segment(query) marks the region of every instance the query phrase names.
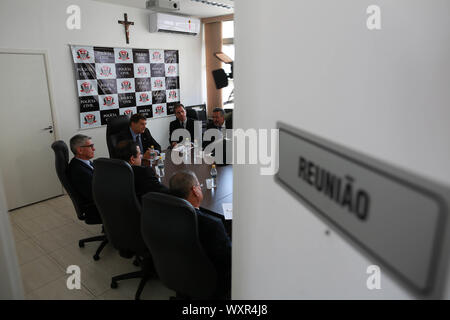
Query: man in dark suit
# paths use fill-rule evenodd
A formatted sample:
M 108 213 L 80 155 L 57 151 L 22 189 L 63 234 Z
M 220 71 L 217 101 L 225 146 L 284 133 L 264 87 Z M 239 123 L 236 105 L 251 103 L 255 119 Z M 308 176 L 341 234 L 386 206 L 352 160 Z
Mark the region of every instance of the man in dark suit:
M 78 134 L 70 139 L 70 148 L 74 155 L 69 164 L 68 169 L 68 175 L 71 185 L 80 196 L 81 205 L 85 211 L 86 216 L 91 220 L 97 220 L 101 223 L 101 219 L 93 200 L 92 190 L 93 164 L 90 160 L 94 157 L 95 148 L 90 137 Z
M 169 140 L 171 148 L 175 147 L 175 145 L 183 140 L 183 137 L 181 137 L 177 140 L 172 138 L 172 133 L 177 129 L 184 129 L 188 131 L 190 135 L 190 140 L 193 141 L 194 137 L 194 120 L 187 117 L 185 108 L 183 104 L 177 103 L 174 108 L 176 119 L 170 123 L 169 134 Z
M 232 121 L 232 113 L 225 115 L 223 108 L 213 108 L 213 114 L 212 121 L 209 121 L 207 125 L 206 132 L 210 129 L 214 129 L 219 130 L 219 134 L 220 138 L 224 138 L 228 137 L 231 140 L 231 136 L 227 136 L 227 130 L 233 128 Z M 226 143 L 224 139 L 222 146 L 223 154 L 223 159 L 216 159 L 216 163 L 221 164 L 226 164 L 227 157 L 226 156 L 227 148 L 232 147 L 231 143 Z M 213 135 L 209 141 L 203 138 L 203 148 L 214 142 L 216 139 Z
M 140 148 L 140 150 L 143 154 L 143 159 L 150 159 L 150 149 L 152 145 L 158 153 L 161 152 L 161 147 L 159 143 L 153 138 L 148 128 L 146 128 L 147 121 L 146 117 L 138 113 L 134 114 L 130 117 L 130 126 L 124 130 L 120 132 L 117 136 L 117 142 L 125 140 L 131 140 L 137 143 Z
M 215 128 L 220 130 L 227 129 L 231 129 L 233 128 L 232 121 L 232 113 L 228 113 L 226 116 L 224 109 L 220 108 L 216 108 L 214 109 L 213 110 L 212 121 L 210 121 L 207 125 L 207 129 Z
M 195 209 L 197 215 L 199 239 L 206 253 L 216 268 L 218 275 L 218 286 L 216 294 L 219 297 L 229 297 L 231 286 L 231 241 L 226 232 L 222 221 L 218 218 L 212 216 L 201 211 L 199 208 L 203 199 L 203 195 L 201 187 L 195 173 L 185 170 L 175 173 L 170 180 L 170 190 L 173 195 L 183 198 L 190 202 Z
M 141 203 L 142 196 L 149 192 L 154 192 L 169 193 L 169 189 L 160 183 L 152 168 L 148 167 L 141 166 L 141 154 L 140 149 L 136 142 L 134 142 L 131 140 L 126 140 L 119 142 L 116 148 L 116 154 L 117 158 L 128 162 L 131 166 L 134 173 L 135 192 L 138 199 Z

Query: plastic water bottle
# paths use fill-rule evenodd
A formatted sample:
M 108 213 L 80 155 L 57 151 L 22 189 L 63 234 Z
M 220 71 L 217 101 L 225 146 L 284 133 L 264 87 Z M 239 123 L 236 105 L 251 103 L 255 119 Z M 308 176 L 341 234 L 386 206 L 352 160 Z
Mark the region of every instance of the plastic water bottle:
M 150 149 L 150 165 L 152 166 L 154 162 L 154 161 L 157 162 L 154 159 L 156 155 L 155 150 L 153 144 Z
M 194 156 L 197 157 L 199 156 L 199 149 L 198 151 L 199 147 L 198 140 L 196 139 L 194 139 Z
M 212 180 L 212 187 L 215 188 L 217 186 L 216 182 L 217 172 L 216 165 L 214 164 L 212 164 L 212 167 L 210 173 Z
M 157 166 L 159 173 L 159 177 L 163 177 L 165 176 L 164 163 L 162 156 L 159 156 L 159 160 L 158 161 Z

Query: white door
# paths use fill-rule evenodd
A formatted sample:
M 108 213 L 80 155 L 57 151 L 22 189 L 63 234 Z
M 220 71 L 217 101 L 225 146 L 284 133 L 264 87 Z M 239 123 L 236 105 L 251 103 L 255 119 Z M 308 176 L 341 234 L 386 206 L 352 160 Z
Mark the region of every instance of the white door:
M 55 140 L 46 71 L 45 58 L 44 54 L 0 53 L 0 152 L 0 168 L 2 172 L 6 198 L 9 210 L 47 199 L 62 194 L 62 187 L 56 175 L 54 163 L 54 155 L 51 145 Z

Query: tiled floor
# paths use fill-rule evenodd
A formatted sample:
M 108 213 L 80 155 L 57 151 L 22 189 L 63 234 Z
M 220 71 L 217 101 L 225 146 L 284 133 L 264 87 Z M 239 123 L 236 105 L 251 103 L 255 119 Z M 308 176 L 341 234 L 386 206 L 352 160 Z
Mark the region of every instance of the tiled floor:
M 78 239 L 102 234 L 100 225 L 90 226 L 77 219 L 76 213 L 68 196 L 63 196 L 9 212 L 16 243 L 16 247 L 26 299 L 133 299 L 140 279 L 125 280 L 120 282 L 118 289 L 110 289 L 111 276 L 140 270 L 134 266 L 131 259 L 123 259 L 109 244 L 104 248 L 99 261 L 94 261 L 92 257 L 100 242 L 87 243 L 84 248 L 78 248 Z M 167 289 L 158 279 L 152 279 L 146 285 L 140 299 L 166 299 L 176 294 L 171 290 Z M 69 276 L 66 272 L 68 265 L 78 265 L 81 270 L 81 289 L 68 290 L 66 283 Z

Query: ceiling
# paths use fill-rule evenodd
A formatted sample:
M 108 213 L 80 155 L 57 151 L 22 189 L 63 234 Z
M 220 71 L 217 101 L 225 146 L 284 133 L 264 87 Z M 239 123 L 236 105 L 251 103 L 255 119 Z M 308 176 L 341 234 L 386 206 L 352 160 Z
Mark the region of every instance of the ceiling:
M 207 4 L 200 1 L 184 0 L 178 0 L 180 3 L 180 11 L 173 12 L 177 14 L 187 15 L 195 17 L 202 18 L 218 16 L 234 13 L 234 9 L 227 9 L 225 8 Z M 92 0 L 96 1 L 126 6 L 138 8 L 145 9 L 146 5 L 146 0 Z M 234 0 L 207 0 L 207 2 L 215 2 L 225 4 L 234 7 Z

